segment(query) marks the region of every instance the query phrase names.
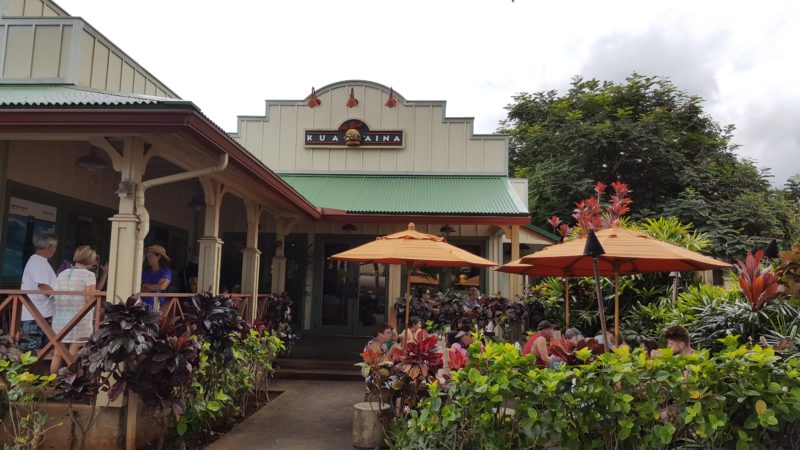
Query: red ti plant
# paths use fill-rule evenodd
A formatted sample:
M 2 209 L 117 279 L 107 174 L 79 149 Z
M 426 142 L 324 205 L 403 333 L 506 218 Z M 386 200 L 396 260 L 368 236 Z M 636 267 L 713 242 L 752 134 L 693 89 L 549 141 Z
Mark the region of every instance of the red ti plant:
M 459 370 L 465 367 L 467 362 L 467 350 L 459 348 L 451 348 L 449 351 L 449 356 L 448 367 L 450 371 L 454 371 Z
M 767 301 L 776 297 L 783 289 L 776 274 L 772 270 L 770 265 L 762 269 L 760 264 L 765 250 L 758 250 L 755 254 L 748 252 L 745 261 L 737 260 L 736 262 L 739 275 L 739 284 L 753 311 L 758 311 L 762 309 Z
M 614 192 L 605 200 L 607 185 L 598 181 L 593 188 L 596 195 L 576 203 L 576 207 L 572 216 L 575 220 L 580 236 L 584 236 L 591 230 L 610 228 L 617 224 L 620 218 L 629 212 L 632 199 L 628 197 L 631 191 L 626 183 L 617 180 L 610 185 Z M 570 235 L 573 229 L 556 216 L 552 216 L 549 221 L 554 230 L 564 238 Z
M 438 339 L 434 334 L 424 339 L 417 341 L 409 341 L 406 345 L 404 353 L 398 367 L 403 372 L 413 381 L 417 381 L 420 377 L 424 380 L 435 377 L 437 370 L 443 366 L 442 355 L 438 352 L 436 347 Z

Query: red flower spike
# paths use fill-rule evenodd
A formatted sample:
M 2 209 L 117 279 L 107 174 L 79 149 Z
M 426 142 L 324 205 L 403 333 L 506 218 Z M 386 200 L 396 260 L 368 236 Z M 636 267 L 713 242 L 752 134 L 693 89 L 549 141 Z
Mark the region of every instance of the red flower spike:
M 595 184 L 594 188 L 595 192 L 599 195 L 598 196 L 602 195 L 607 187 L 607 185 L 599 181 Z
M 314 87 L 312 87 L 312 91 L 306 103 L 306 104 L 309 108 L 313 108 L 320 105 L 322 103 L 321 102 L 317 96 Z
M 768 301 L 776 297 L 784 288 L 779 284 L 778 277 L 771 271 L 771 267 L 767 266 L 762 271 L 760 264 L 765 250 L 759 250 L 754 254 L 748 252 L 745 262 L 738 260 L 736 261 L 739 274 L 739 285 L 751 306 L 754 312 L 761 310 Z
M 394 95 L 393 88 L 390 88 L 390 90 L 389 97 L 385 103 L 385 106 L 389 108 L 394 108 L 397 104 L 397 100 Z
M 561 219 L 557 216 L 553 215 L 549 220 L 549 222 L 554 229 L 556 229 L 561 222 Z
M 348 100 L 347 99 L 346 105 L 348 108 L 352 108 L 358 106 L 359 103 L 354 94 L 354 88 L 351 87 L 351 88 Z

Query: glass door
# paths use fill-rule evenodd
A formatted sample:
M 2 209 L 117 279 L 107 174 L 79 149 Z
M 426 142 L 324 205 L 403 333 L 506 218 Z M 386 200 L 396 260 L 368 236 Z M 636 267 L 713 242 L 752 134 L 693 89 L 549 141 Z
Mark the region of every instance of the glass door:
M 350 249 L 357 245 L 350 242 L 328 242 L 323 244 L 321 287 L 318 299 L 319 309 L 319 331 L 332 334 L 362 336 L 372 336 L 375 325 L 387 320 L 386 290 L 387 270 L 384 264 L 366 264 L 328 260 L 330 256 Z

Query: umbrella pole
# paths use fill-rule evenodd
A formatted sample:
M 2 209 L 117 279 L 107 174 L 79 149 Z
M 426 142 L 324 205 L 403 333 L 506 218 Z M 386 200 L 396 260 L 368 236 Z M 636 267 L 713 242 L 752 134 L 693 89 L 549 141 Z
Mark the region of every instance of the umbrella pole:
M 674 276 L 673 289 L 673 305 L 677 300 L 678 296 L 679 280 L 679 276 L 677 276 L 677 272 L 675 278 Z
M 565 277 L 565 318 L 566 328 L 570 328 L 569 300 L 570 288 L 569 277 Z
M 411 293 L 410 289 L 411 285 L 411 280 L 410 280 L 412 264 L 406 264 L 407 272 L 406 298 L 405 318 L 404 327 L 404 337 L 405 335 L 405 331 L 409 325 L 410 308 L 411 300 Z M 405 345 L 405 342 L 402 343 Z
M 599 311 L 601 330 L 603 336 L 604 350 L 607 354 L 609 351 L 609 345 L 607 337 L 607 331 L 601 288 L 600 283 L 598 263 L 597 257 L 593 257 L 593 266 L 597 300 Z
M 619 275 L 618 270 L 615 270 L 614 279 L 614 287 L 615 291 L 614 293 L 615 297 L 614 314 L 614 332 L 615 342 L 619 336 Z

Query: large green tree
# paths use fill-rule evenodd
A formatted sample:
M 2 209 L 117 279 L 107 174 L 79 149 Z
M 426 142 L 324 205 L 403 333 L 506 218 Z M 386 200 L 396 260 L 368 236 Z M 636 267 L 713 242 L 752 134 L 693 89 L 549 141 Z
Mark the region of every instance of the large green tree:
M 573 203 L 583 198 L 586 187 L 595 181 L 611 182 L 620 178 L 633 188 L 632 216 L 639 217 L 673 215 L 693 223 L 699 230 L 708 232 L 713 240 L 712 253 L 725 258 L 741 257 L 744 251 L 773 238 L 789 241 L 798 237 L 798 209 L 785 192 L 770 188 L 768 171 L 758 169 L 752 161 L 740 159 L 734 153 L 735 145 L 731 142 L 733 126 L 721 126 L 703 110 L 701 98 L 681 91 L 669 79 L 633 74 L 623 83 L 575 78 L 564 95 L 554 91 L 518 94 L 507 107 L 508 117 L 502 124 L 502 130 L 511 136 L 510 161 L 514 175 L 529 179 L 530 209 L 535 224 L 542 226 L 551 215 L 569 216 Z

